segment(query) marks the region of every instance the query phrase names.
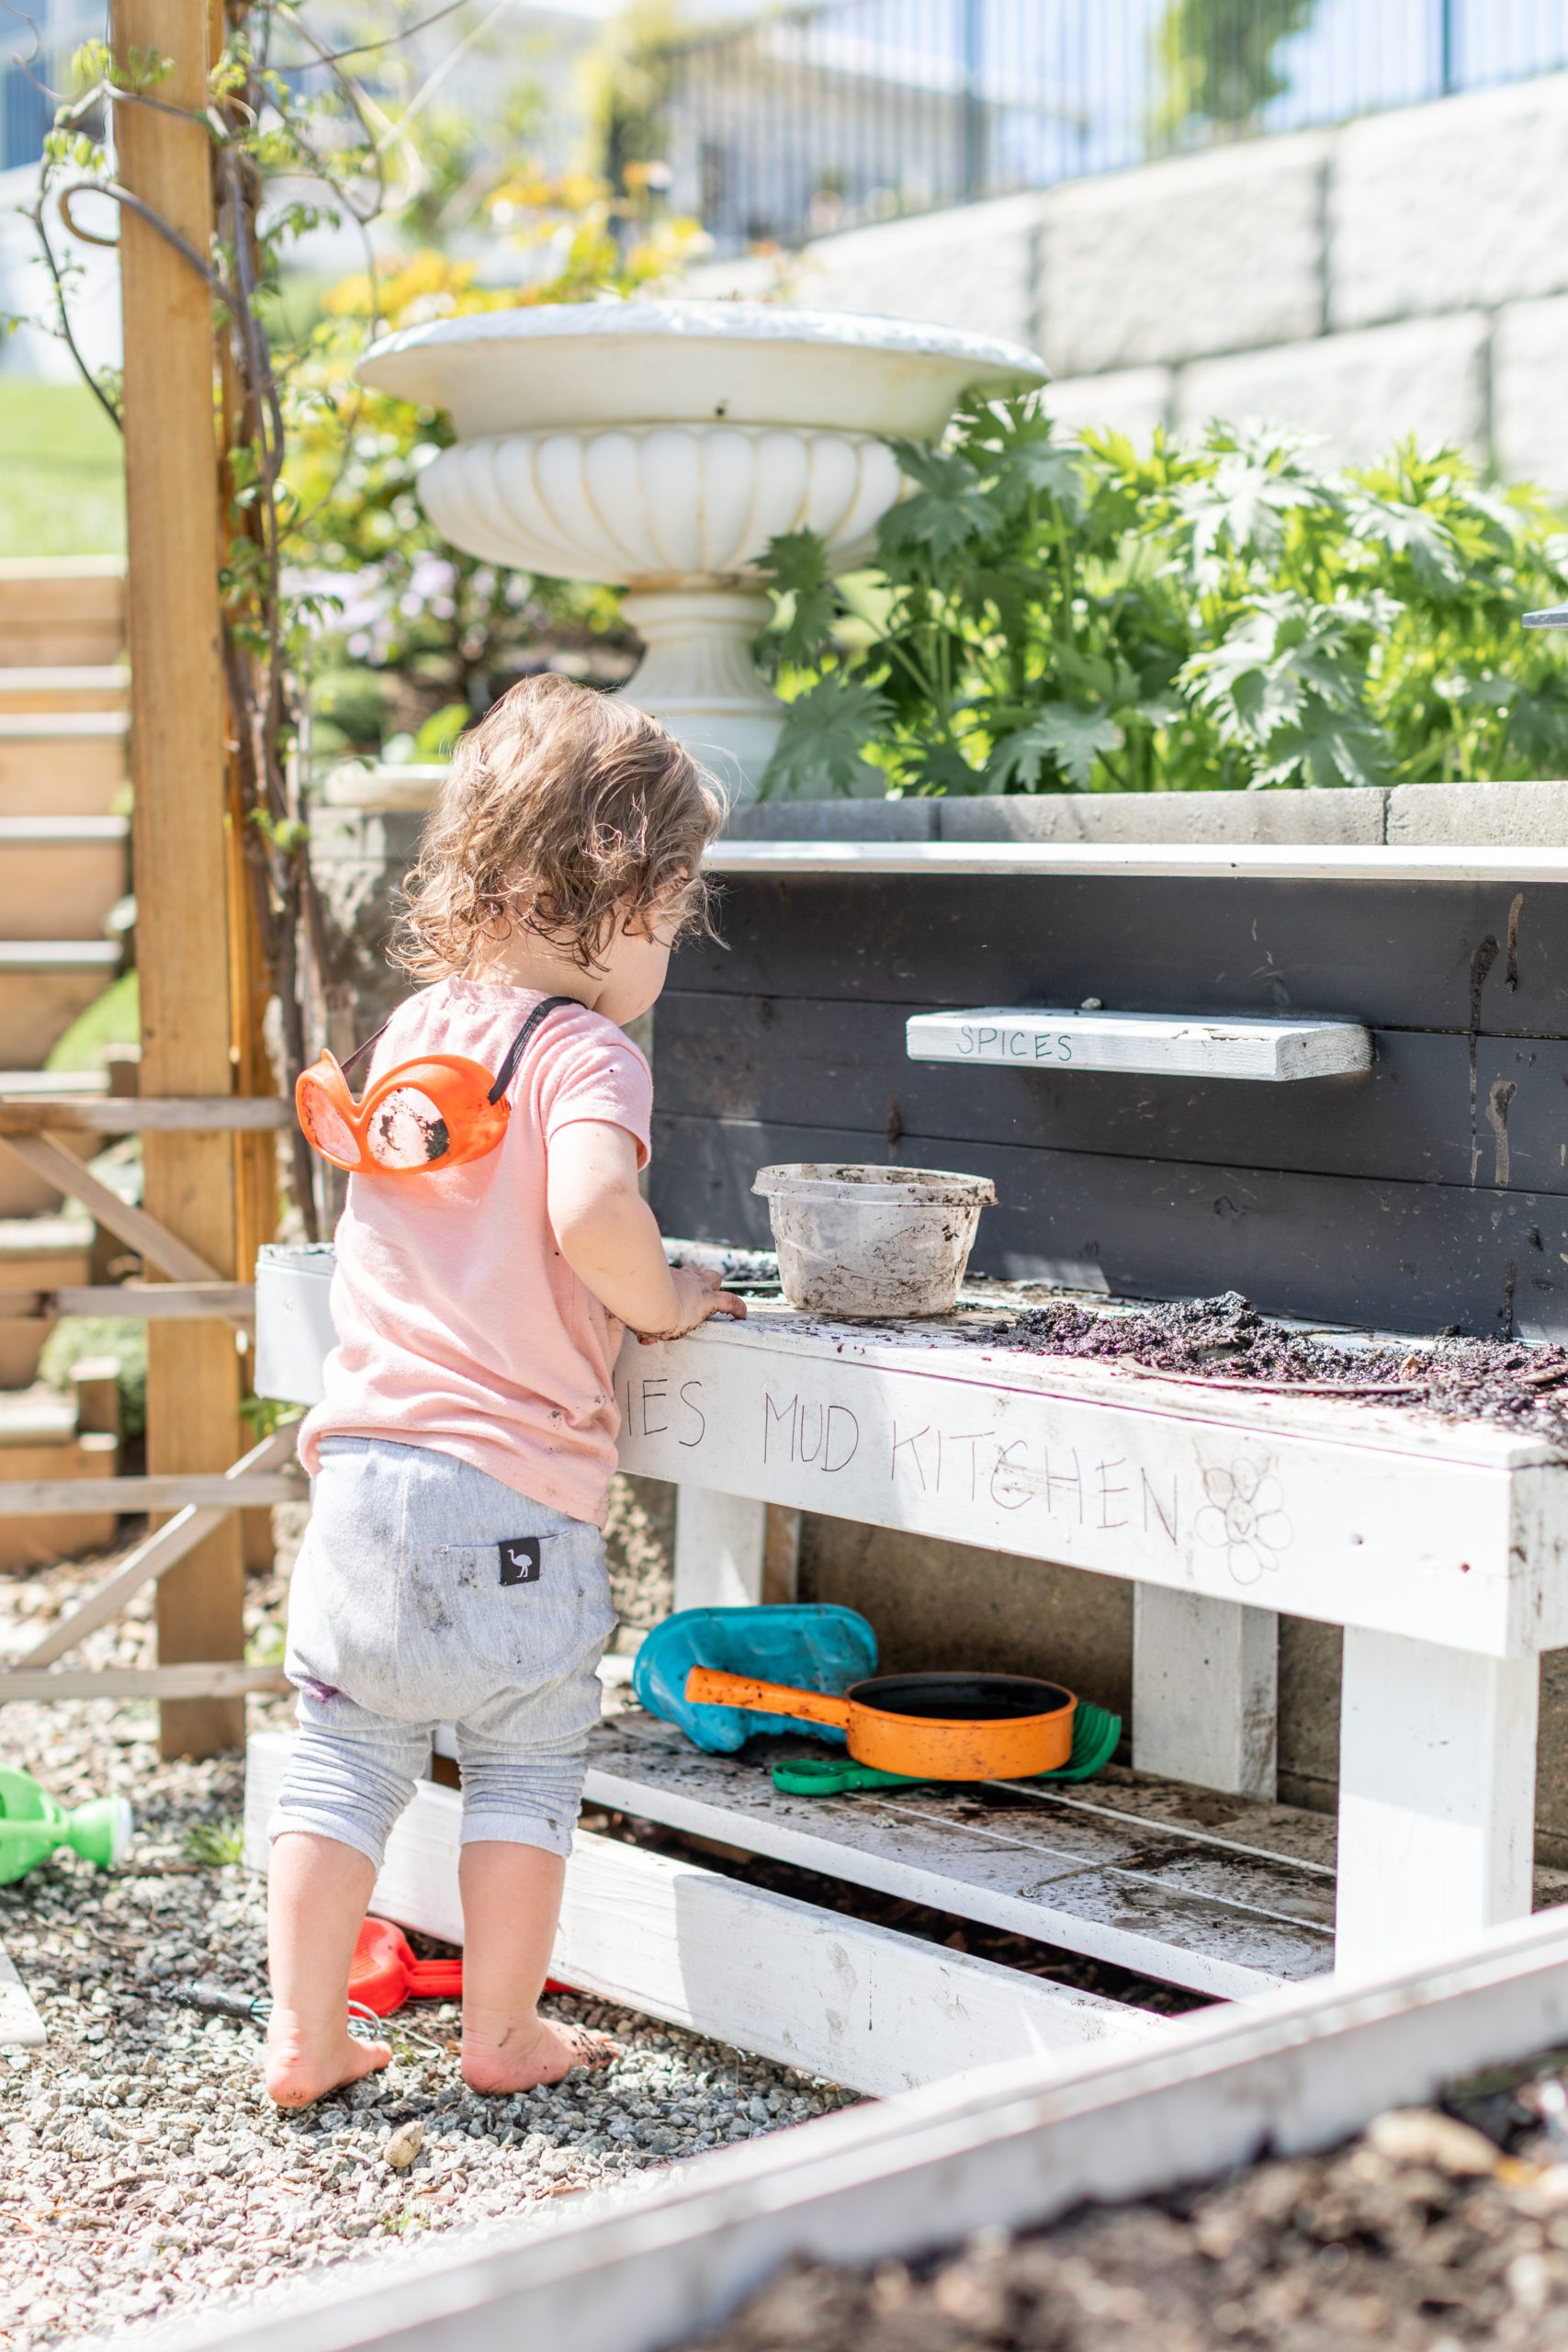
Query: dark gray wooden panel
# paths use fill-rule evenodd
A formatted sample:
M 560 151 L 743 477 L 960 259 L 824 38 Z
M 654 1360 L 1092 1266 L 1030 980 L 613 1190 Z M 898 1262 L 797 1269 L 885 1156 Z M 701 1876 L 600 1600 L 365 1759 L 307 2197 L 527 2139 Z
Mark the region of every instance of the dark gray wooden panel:
M 727 879 L 719 916 L 728 952 L 705 941 L 682 951 L 673 978 L 681 990 L 947 1004 L 1079 1002 L 1089 995 L 1126 1010 L 1337 1013 L 1372 1025 L 1503 1035 L 1568 1036 L 1568 886 L 1342 884 L 1044 876 L 978 877 L 924 876 Z
M 982 1214 L 975 1272 L 1083 1282 L 1132 1296 L 1206 1295 L 1238 1288 L 1267 1311 L 1398 1329 L 1568 1338 L 1568 1203 L 1560 1197 L 1151 1160 L 976 1144 L 945 1154 L 946 1164 L 993 1177 L 1000 1204 Z M 892 1154 L 855 1129 L 715 1121 L 657 1114 L 650 1199 L 666 1233 L 765 1246 L 770 1238 L 765 1205 L 749 1189 L 759 1165 L 802 1160 L 921 1161 L 908 1141 Z
M 1568 1193 L 1568 1044 L 1555 1040 L 1497 1040 L 1406 1031 L 1376 1032 L 1378 1063 L 1365 1076 L 1279 1085 L 910 1062 L 904 1045 L 908 1004 L 670 992 L 660 1001 L 655 1023 L 657 1097 L 666 1114 L 855 1128 L 875 1137 L 984 1142 L 1135 1157 Z

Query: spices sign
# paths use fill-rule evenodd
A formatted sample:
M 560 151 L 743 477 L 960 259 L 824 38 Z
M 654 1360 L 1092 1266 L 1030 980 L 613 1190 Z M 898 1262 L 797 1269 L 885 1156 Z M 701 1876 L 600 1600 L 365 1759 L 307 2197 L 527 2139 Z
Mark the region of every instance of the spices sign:
M 1363 1026 L 1345 1020 L 1238 1019 L 1081 1010 L 994 1008 L 913 1015 L 907 1023 L 907 1053 L 913 1059 L 1012 1068 L 1074 1069 L 1277 1082 L 1304 1080 L 1367 1069 L 1373 1060 L 1371 1035 Z

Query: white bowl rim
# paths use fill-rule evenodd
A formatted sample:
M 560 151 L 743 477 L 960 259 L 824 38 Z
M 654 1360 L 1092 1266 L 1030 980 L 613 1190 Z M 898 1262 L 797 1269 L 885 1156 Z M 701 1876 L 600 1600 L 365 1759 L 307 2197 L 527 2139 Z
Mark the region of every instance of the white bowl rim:
M 753 1193 L 772 1200 L 897 1202 L 915 1206 L 982 1206 L 994 1204 L 997 1197 L 994 1181 L 973 1172 L 846 1163 L 772 1164 L 759 1169 L 751 1187 Z
M 711 300 L 615 301 L 530 305 L 430 322 L 380 337 L 365 354 L 356 371 L 373 383 L 368 371 L 382 360 L 430 350 L 496 343 L 647 336 L 680 340 L 829 346 L 971 366 L 1039 386 L 1049 380 L 1051 372 L 1041 356 L 1021 345 L 963 330 L 891 317 Z

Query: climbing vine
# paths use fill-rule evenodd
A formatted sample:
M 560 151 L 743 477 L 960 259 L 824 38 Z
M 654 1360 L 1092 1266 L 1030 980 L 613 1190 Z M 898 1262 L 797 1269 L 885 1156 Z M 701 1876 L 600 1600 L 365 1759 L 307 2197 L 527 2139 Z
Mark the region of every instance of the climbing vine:
M 310 967 L 321 967 L 321 916 L 310 876 L 300 761 L 308 634 L 326 612 L 321 592 L 292 578 L 288 555 L 305 521 L 287 469 L 291 428 L 302 402 L 325 397 L 304 380 L 305 345 L 290 333 L 281 282 L 286 254 L 301 236 L 327 224 L 358 231 L 373 274 L 368 228 L 389 200 L 385 144 L 350 67 L 362 51 L 333 51 L 286 0 L 227 0 L 201 118 L 211 148 L 213 235 L 209 252 L 198 251 L 115 175 L 116 119 L 133 108 L 173 110 L 164 90 L 170 61 L 152 51 L 116 51 L 97 39 L 78 49 L 44 149 L 30 219 L 51 295 L 51 315 L 40 323 L 62 342 L 107 414 L 120 423 L 121 388 L 116 373 L 93 369 L 84 354 L 73 317 L 81 268 L 70 245 L 115 245 L 114 212 L 133 214 L 173 247 L 211 293 L 215 333 L 216 458 L 221 509 L 220 599 L 224 668 L 231 716 L 231 789 L 259 939 L 280 1015 L 282 1055 L 289 1085 L 306 1060 Z M 309 1157 L 299 1145 L 293 1192 L 309 1228 L 315 1221 Z M 344 444 L 353 419 L 338 417 Z
M 699 239 L 695 225 L 664 216 L 658 167 L 626 160 L 615 185 L 581 172 L 551 176 L 528 160 L 536 101 L 520 88 L 482 132 L 444 95 L 457 55 L 490 36 L 502 10 L 439 0 L 422 15 L 372 17 L 373 36 L 354 47 L 331 47 L 291 0 L 222 0 L 221 42 L 209 72 L 202 122 L 210 145 L 214 231 L 209 252 L 197 252 L 115 177 L 116 116 L 168 106 L 168 59 L 93 40 L 77 51 L 46 145 L 30 218 L 51 295 L 48 320 L 107 413 L 118 423 L 122 391 L 116 376 L 90 367 L 74 327 L 79 244 L 116 243 L 112 209 L 135 214 L 172 245 L 211 292 L 215 330 L 224 658 L 234 738 L 230 783 L 290 1084 L 308 1057 L 309 1005 L 321 1003 L 327 943 L 306 852 L 311 649 L 334 629 L 368 670 L 417 671 L 436 734 L 482 709 L 540 633 L 588 658 L 623 633 L 610 592 L 499 573 L 443 547 L 418 510 L 415 476 L 447 432 L 445 421 L 356 386 L 354 363 L 377 334 L 430 318 L 519 303 L 585 300 L 668 283 Z M 302 300 L 286 266 L 301 241 L 328 227 L 357 237 L 363 266 L 322 299 Z M 489 287 L 443 243 L 480 224 L 521 249 L 515 284 Z M 383 218 L 397 225 L 404 251 L 380 272 L 369 232 Z M 302 1142 L 296 1158 L 294 1195 L 311 1222 L 310 1164 Z M 417 36 L 441 27 L 430 72 L 420 78 Z M 374 610 L 359 651 L 350 607 Z

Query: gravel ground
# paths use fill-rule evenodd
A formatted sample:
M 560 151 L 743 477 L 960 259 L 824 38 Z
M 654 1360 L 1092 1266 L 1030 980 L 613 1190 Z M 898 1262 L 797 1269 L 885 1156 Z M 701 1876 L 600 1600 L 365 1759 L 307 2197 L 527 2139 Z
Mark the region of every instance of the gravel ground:
M 1087 2209 L 1038 2233 L 987 2233 L 918 2263 L 889 2262 L 867 2271 L 801 2264 L 783 2272 L 705 2346 L 708 2352 L 1101 2352 L 1109 2340 L 1140 2352 L 1331 2352 L 1376 2339 L 1390 2352 L 1458 2352 L 1482 2345 L 1501 2352 L 1560 2352 L 1568 2340 L 1568 2166 L 1523 2109 L 1513 2108 L 1495 2140 L 1447 2112 L 1419 2109 L 1384 2115 L 1350 2145 L 1322 2158 L 1263 2163 L 1197 2191 L 1117 2208 Z M 1496 2098 L 1473 2103 L 1497 2131 Z
M 265 1988 L 263 1889 L 233 1863 L 243 1783 L 240 1759 L 162 1764 L 150 1707 L 100 1702 L 5 1709 L 4 1752 L 68 1804 L 109 1792 L 130 1797 L 140 1831 L 127 1865 L 107 1876 L 65 1853 L 0 1892 L 0 1937 L 50 2030 L 42 2052 L 0 2051 L 0 2347 L 23 2352 L 82 2333 L 123 2335 L 219 2292 L 276 2291 L 303 2273 L 422 2232 L 550 2216 L 552 2200 L 592 2188 L 629 2196 L 670 2161 L 852 2103 L 852 2094 L 591 2001 L 559 1999 L 560 2011 L 613 2032 L 625 2052 L 611 2069 L 510 2100 L 481 2099 L 464 2089 L 456 2065 L 456 2007 L 423 2004 L 394 2020 L 395 2064 L 349 2096 L 298 2117 L 278 2117 L 258 2089 L 258 2034 L 247 2024 L 197 2017 L 168 1999 L 174 1984 L 199 1975 L 257 1993 Z M 98 1565 L 0 1581 L 0 1653 L 22 1649 Z M 146 1663 L 152 1644 L 145 1609 L 84 1645 L 85 1664 Z M 254 1646 L 272 1655 L 282 1594 L 272 1583 L 254 1589 Z M 282 1702 L 252 1702 L 252 1725 L 288 1719 Z
M 635 1640 L 671 1611 L 673 1595 L 672 1561 L 674 1525 L 674 1488 L 663 1482 L 618 1475 L 611 1483 L 606 1536 L 606 1555 L 613 1602 L 622 1627 L 615 1646 L 623 1650 L 635 1646 Z

